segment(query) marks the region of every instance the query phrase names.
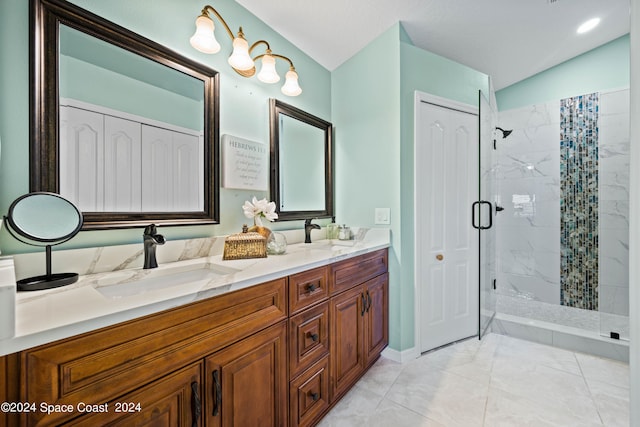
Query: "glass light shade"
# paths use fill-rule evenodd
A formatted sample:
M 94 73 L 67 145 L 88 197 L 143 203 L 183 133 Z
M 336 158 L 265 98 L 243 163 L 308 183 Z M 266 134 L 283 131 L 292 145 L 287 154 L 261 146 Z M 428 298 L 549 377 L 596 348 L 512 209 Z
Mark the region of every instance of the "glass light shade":
M 296 72 L 291 70 L 286 73 L 286 79 L 284 84 L 281 89 L 282 93 L 288 96 L 298 96 L 302 91 L 298 83 L 298 76 Z
M 252 69 L 254 67 L 254 63 L 249 54 L 248 49 L 248 42 L 244 39 L 240 37 L 236 37 L 233 41 L 233 51 L 231 56 L 229 57 L 228 62 L 233 68 L 239 70 L 244 71 Z
M 275 66 L 276 62 L 275 58 L 271 55 L 265 54 L 262 58 L 262 65 L 261 70 L 257 76 L 259 80 L 265 83 L 275 83 L 279 81 L 280 77 L 277 73 Z
M 194 34 L 190 39 L 190 44 L 196 49 L 204 53 L 213 54 L 219 52 L 221 48 L 220 44 L 217 41 L 214 34 L 214 22 L 208 17 L 200 15 L 196 20 L 196 30 Z

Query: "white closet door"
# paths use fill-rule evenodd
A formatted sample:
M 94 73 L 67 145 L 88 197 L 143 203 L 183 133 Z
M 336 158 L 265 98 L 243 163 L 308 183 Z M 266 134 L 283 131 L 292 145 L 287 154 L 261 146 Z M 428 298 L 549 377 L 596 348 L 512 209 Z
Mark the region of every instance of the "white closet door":
M 174 191 L 173 178 L 174 174 L 173 165 L 173 132 L 168 130 L 142 124 L 142 211 L 173 211 L 177 210 L 173 203 L 174 197 Z
M 421 101 L 417 107 L 416 162 L 416 211 L 420 213 L 417 225 L 417 280 L 421 289 L 421 352 L 478 334 L 478 233 L 472 229 L 471 207 L 478 194 L 478 116 L 451 108 Z
M 104 120 L 102 114 L 67 106 L 60 106 L 60 157 L 59 162 L 60 174 L 60 194 L 75 204 L 81 211 L 88 212 L 104 211 Z
M 202 210 L 200 202 L 202 192 L 199 184 L 203 181 L 199 178 L 200 174 L 200 160 L 199 137 L 177 132 L 173 132 L 174 188 L 174 208 L 179 211 L 193 211 Z
M 110 116 L 105 116 L 105 157 L 104 186 L 105 196 L 104 207 L 106 211 L 116 211 L 137 212 L 141 211 L 141 123 Z

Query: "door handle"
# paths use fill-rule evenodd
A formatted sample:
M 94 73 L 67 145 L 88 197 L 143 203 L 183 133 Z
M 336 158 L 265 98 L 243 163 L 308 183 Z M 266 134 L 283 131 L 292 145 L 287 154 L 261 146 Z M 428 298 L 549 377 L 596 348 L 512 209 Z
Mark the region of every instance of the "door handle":
M 472 224 L 473 228 L 480 230 L 486 230 L 492 228 L 493 222 L 493 206 L 489 201 L 477 201 L 472 204 Z M 489 224 L 486 226 L 481 225 L 476 223 L 476 212 L 484 205 L 488 206 L 489 210 Z M 478 207 L 478 209 L 475 208 Z
M 192 393 L 192 404 L 193 418 L 192 427 L 196 427 L 199 425 L 199 421 L 202 413 L 202 405 L 201 400 L 199 394 L 199 383 L 195 381 L 191 383 Z
M 220 411 L 222 403 L 222 396 L 221 383 L 218 368 L 212 372 L 213 382 L 213 390 L 214 398 L 213 402 L 214 404 L 212 414 L 212 416 L 217 416 Z
M 489 210 L 489 225 L 481 229 L 488 229 L 492 228 L 493 224 L 493 205 L 491 202 L 485 201 L 481 201 L 481 204 L 488 206 Z
M 436 258 L 438 261 L 442 261 L 444 258 L 445 257 L 441 254 L 437 254 L 436 257 Z
M 472 227 L 476 229 L 480 229 L 478 224 L 477 226 L 476 224 L 476 209 L 477 205 L 479 208 L 480 203 L 481 202 L 477 201 L 472 204 Z

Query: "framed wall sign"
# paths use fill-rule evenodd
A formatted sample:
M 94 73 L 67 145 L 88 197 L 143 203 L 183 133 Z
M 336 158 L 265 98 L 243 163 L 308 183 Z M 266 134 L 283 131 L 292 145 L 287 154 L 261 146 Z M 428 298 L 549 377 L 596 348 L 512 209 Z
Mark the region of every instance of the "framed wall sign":
M 268 191 L 269 187 L 269 146 L 265 144 L 225 134 L 221 137 L 222 149 L 222 184 L 223 188 L 263 191 Z

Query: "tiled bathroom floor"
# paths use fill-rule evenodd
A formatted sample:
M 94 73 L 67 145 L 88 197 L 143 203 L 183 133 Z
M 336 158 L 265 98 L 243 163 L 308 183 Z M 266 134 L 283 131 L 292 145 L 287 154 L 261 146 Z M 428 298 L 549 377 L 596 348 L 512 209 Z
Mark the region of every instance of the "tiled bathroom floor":
M 490 334 L 481 341 L 470 339 L 424 355 L 403 365 L 382 357 L 329 414 L 320 422 L 319 426 L 450 427 L 498 426 L 513 427 L 557 427 L 629 426 L 629 367 L 624 363 L 560 349 L 496 334 Z

